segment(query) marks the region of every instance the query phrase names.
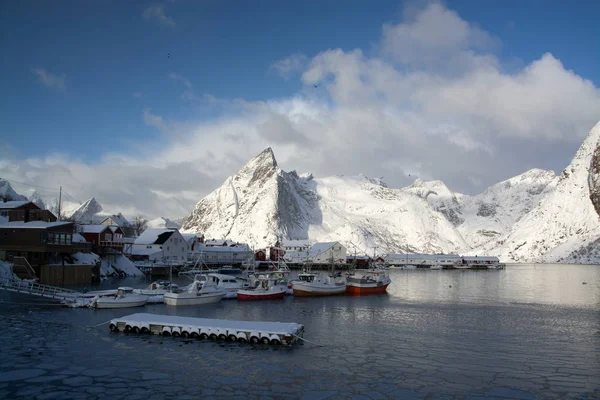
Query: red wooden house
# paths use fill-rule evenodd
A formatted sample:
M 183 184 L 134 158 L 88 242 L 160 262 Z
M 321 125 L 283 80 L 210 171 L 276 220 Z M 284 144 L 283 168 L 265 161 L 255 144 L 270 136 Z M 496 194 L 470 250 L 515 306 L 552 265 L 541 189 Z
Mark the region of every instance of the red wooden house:
M 119 226 L 111 226 L 99 224 L 92 224 L 90 225 L 80 225 L 79 228 L 80 233 L 86 240 L 92 244 L 92 251 L 97 252 L 104 252 L 112 250 L 122 253 L 124 244 L 122 240 L 124 234 L 122 230 Z

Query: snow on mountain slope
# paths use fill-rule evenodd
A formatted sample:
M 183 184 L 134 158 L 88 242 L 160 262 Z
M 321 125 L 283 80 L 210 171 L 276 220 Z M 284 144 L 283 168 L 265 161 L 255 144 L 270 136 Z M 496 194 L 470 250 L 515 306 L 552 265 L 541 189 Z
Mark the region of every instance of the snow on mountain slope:
M 8 181 L 0 179 L 0 201 L 5 199 L 8 201 L 28 201 L 27 197 L 19 194 L 13 189 Z
M 570 165 L 562 172 L 553 189 L 546 194 L 536 207 L 516 223 L 504 237 L 487 243 L 478 250 L 481 254 L 486 253 L 499 256 L 505 260 L 536 262 L 587 262 L 594 261 L 591 250 L 600 237 L 600 219 L 593 202 L 597 188 L 597 176 L 594 172 L 595 161 L 592 156 L 599 151 L 600 122 L 591 131 L 576 154 Z
M 32 202 L 37 205 L 40 209 L 46 209 L 45 203 L 44 202 L 40 194 L 36 191 L 34 191 L 31 195 L 28 200 Z
M 148 221 L 147 226 L 147 228 L 180 228 L 179 224 L 173 221 L 168 218 L 162 217 L 160 217 L 155 219 Z
M 73 211 L 63 208 L 64 211 L 61 211 L 65 217 L 69 220 L 76 222 L 87 224 L 97 222 L 98 218 L 95 216 L 99 213 L 103 211 L 102 207 L 93 196 Z
M 183 225 L 183 230 L 189 232 L 204 233 L 206 238 L 227 238 L 246 242 L 256 247 L 263 247 L 274 244 L 278 236 L 288 239 L 309 239 L 313 241 L 341 241 L 349 248 L 356 246 L 358 252 L 371 252 L 376 245 L 379 253 L 400 251 L 409 247 L 411 251 L 448 252 L 457 251 L 466 246 L 460 234 L 444 216 L 431 208 L 423 199 L 411 193 L 406 193 L 399 189 L 389 189 L 380 181 L 362 176 L 354 177 L 340 176 L 316 179 L 309 174 L 299 175 L 294 171 L 287 173 L 278 167 L 272 150 L 268 148 L 250 161 L 235 175 L 227 179 L 222 186 L 200 201 Z
M 508 232 L 512 226 L 537 205 L 541 199 L 553 190 L 558 179 L 553 171 L 549 171 L 538 169 L 533 169 L 522 174 L 496 184 L 490 187 L 480 194 L 473 196 L 462 195 L 460 202 L 462 215 L 465 220 L 458 228 L 466 242 L 472 247 L 478 247 L 491 240 L 497 239 Z
M 462 208 L 459 199 L 465 196 L 461 194 L 452 192 L 443 182 L 438 180 L 430 181 L 424 181 L 417 179 L 408 187 L 402 190 L 416 195 L 426 200 L 431 207 L 445 215 L 448 220 L 455 226 L 461 225 L 464 221 L 462 214 Z

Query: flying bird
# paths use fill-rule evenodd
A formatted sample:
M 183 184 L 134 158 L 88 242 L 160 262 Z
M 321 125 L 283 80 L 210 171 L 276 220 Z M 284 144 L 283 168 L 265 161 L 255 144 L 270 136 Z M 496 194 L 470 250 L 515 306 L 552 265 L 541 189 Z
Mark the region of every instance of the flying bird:
M 318 85 L 314 84 L 312 85 L 316 88 L 318 88 Z
M 171 55 L 171 54 L 172 53 L 168 53 L 167 55 L 169 59 Z

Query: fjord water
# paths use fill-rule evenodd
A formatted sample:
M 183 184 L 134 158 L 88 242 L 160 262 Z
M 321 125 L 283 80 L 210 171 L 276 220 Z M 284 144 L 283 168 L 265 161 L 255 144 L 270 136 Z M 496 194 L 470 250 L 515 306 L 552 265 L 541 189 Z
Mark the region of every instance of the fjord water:
M 126 310 L 67 309 L 49 305 L 47 301 L 4 292 L 0 293 L 0 336 L 2 343 L 0 365 L 0 398 L 192 398 L 287 399 L 356 398 L 474 399 L 493 398 L 537 399 L 592 398 L 600 397 L 600 266 L 539 265 L 511 265 L 501 271 L 445 270 L 395 270 L 390 273 L 393 280 L 387 295 L 363 297 L 301 298 L 254 302 L 224 301 L 214 306 L 170 308 L 160 304 Z M 107 325 L 94 326 L 112 318 L 136 312 L 215 318 L 296 322 L 306 325 L 306 343 L 291 348 L 211 342 L 109 333 Z M 130 285 L 142 286 L 143 281 L 128 281 Z

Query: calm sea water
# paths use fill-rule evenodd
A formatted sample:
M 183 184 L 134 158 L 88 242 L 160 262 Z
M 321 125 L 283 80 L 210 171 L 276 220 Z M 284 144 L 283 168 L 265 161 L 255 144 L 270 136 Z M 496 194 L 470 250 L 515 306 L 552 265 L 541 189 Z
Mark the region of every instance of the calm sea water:
M 103 398 L 152 399 L 170 398 L 309 399 L 384 399 L 388 398 L 427 399 L 533 399 L 600 399 L 600 266 L 533 265 L 511 265 L 501 271 L 458 271 L 400 270 L 390 272 L 393 280 L 387 295 L 364 297 L 296 298 L 258 302 L 223 301 L 213 306 L 169 308 L 159 304 L 137 309 L 117 310 L 67 309 L 50 305 L 49 301 L 0 291 L 0 398 L 74 399 Z M 136 312 L 215 318 L 296 322 L 305 324 L 308 342 L 291 348 L 231 343 L 222 343 L 109 333 L 107 325 L 94 326 L 112 318 Z M 128 284 L 141 287 L 145 282 L 128 280 L 105 285 Z

